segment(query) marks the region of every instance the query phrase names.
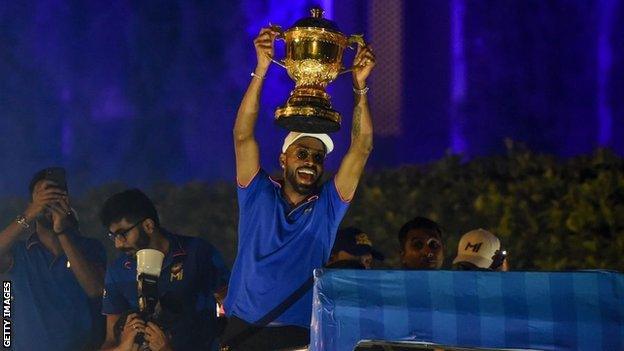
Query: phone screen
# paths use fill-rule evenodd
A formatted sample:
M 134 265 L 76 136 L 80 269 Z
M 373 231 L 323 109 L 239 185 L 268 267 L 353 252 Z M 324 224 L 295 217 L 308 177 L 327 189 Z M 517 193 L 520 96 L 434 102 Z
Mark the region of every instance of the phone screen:
M 66 175 L 65 170 L 64 168 L 60 167 L 51 167 L 46 170 L 46 179 L 55 182 L 58 186 L 60 188 L 66 191 L 67 191 Z

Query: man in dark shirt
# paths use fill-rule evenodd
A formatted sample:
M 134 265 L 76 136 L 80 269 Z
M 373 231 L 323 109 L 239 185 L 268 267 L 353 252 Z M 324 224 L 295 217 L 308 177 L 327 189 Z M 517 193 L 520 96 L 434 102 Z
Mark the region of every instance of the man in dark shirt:
M 97 240 L 83 237 L 79 232 L 76 214 L 71 208 L 66 187 L 49 179 L 50 169 L 45 169 L 35 174 L 29 186 L 31 200 L 26 209 L 0 233 L 0 272 L 4 272 L 12 284 L 12 348 L 17 351 L 29 351 L 48 350 L 71 351 L 92 349 L 98 346 L 104 331 L 103 319 L 99 313 L 106 261 L 105 249 Z M 30 234 L 27 240 L 17 240 L 21 234 Z
M 229 279 L 229 273 L 219 252 L 211 245 L 199 238 L 173 234 L 161 227 L 158 214 L 151 200 L 138 189 L 132 189 L 114 195 L 105 202 L 101 212 L 101 219 L 116 247 L 122 253 L 107 270 L 102 312 L 107 316 L 107 329 L 104 349 L 119 350 L 119 345 L 115 337 L 115 326 L 120 316 L 131 310 L 138 311 L 137 272 L 136 252 L 148 248 L 158 250 L 165 254 L 158 283 L 159 302 L 161 309 L 160 317 L 155 321 L 144 321 L 137 315 L 127 316 L 134 324 L 129 336 L 141 332 L 145 334 L 145 339 L 149 345 L 162 341 L 159 335 L 170 335 L 171 346 L 175 351 L 190 350 L 212 350 L 216 348 L 216 298 L 222 299 Z

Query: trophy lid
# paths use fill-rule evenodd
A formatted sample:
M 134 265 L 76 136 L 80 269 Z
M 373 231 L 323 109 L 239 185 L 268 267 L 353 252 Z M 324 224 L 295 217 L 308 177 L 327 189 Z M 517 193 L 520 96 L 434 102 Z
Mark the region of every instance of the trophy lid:
M 325 29 L 336 32 L 340 32 L 340 31 L 336 23 L 333 21 L 323 18 L 324 10 L 320 7 L 313 7 L 310 11 L 312 17 L 303 18 L 294 23 L 293 27 L 313 27 Z

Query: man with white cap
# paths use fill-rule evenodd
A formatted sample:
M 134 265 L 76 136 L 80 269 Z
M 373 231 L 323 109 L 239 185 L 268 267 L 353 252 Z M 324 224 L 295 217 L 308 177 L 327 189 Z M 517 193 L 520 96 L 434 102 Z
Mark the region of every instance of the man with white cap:
M 272 180 L 260 166 L 259 148 L 254 133 L 259 107 L 259 99 L 264 78 L 271 62 L 274 41 L 277 33 L 269 28 L 261 30 L 254 42 L 257 58 L 257 65 L 238 111 L 234 128 L 239 212 L 239 230 L 238 253 L 232 272 L 228 293 L 224 307 L 229 320 L 222 343 L 232 350 L 274 350 L 308 345 L 312 303 L 312 290 L 304 288 L 315 268 L 321 267 L 328 260 L 338 227 L 354 194 L 360 177 L 372 148 L 373 132 L 366 94 L 366 80 L 374 65 L 374 56 L 369 48 L 365 47 L 358 50 L 354 61 L 353 78 L 355 101 L 350 147 L 342 162 L 336 175 L 325 183 L 321 183 L 326 155 L 333 151 L 334 144 L 327 134 L 291 133 L 285 138 L 279 160 L 283 173 L 283 180 Z
M 460 270 L 481 270 L 506 271 L 506 251 L 502 250 L 500 240 L 490 232 L 483 229 L 476 229 L 464 234 L 461 238 L 458 245 L 458 253 L 453 262 L 454 268 Z

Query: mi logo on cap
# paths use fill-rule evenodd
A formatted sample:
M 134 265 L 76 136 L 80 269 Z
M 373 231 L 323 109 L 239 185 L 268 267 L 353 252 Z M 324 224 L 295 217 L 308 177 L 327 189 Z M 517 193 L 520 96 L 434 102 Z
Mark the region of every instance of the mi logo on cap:
M 465 248 L 464 251 L 468 251 L 471 247 L 472 249 L 472 251 L 476 253 L 479 251 L 482 245 L 482 243 L 480 242 L 474 245 L 469 242 L 468 243 Z
M 359 234 L 355 237 L 357 246 L 358 245 L 362 245 L 371 246 L 372 248 L 372 243 L 371 241 L 365 233 L 360 233 L 362 234 Z

